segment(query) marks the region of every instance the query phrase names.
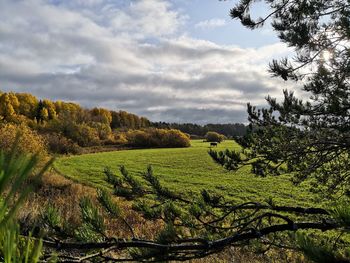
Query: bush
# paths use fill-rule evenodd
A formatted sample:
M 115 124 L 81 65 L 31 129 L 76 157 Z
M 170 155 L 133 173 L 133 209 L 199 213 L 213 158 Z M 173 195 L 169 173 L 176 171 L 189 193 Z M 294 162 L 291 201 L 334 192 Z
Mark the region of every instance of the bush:
M 28 126 L 24 125 L 7 124 L 0 126 L 0 149 L 6 151 L 4 152 L 9 152 L 15 143 L 16 137 L 18 133 L 22 136 L 18 139 L 18 144 L 17 151 L 19 154 L 23 154 L 38 153 L 42 157 L 47 156 L 47 144 L 45 139 L 35 131 L 31 130 Z
M 207 132 L 205 136 L 206 140 L 209 142 L 221 142 L 227 138 L 223 135 L 216 132 Z
M 50 152 L 60 154 L 78 154 L 82 152 L 82 150 L 77 143 L 76 143 L 60 134 L 56 133 L 49 133 L 44 135 L 45 138 L 48 144 L 48 148 Z
M 152 143 L 150 140 L 149 133 L 148 135 L 145 131 L 139 130 L 133 130 L 126 133 L 126 136 L 129 144 L 136 147 L 149 147 L 153 146 L 158 147 L 158 145 L 156 145 L 155 140 Z
M 126 136 L 125 132 L 115 132 L 114 135 L 114 143 L 118 145 L 123 145 L 128 143 L 127 134 Z
M 103 141 L 112 141 L 113 137 L 112 131 L 109 125 L 104 123 L 92 122 L 90 125 L 90 127 L 94 128 L 97 132 L 100 140 Z
M 179 130 L 171 129 L 170 130 L 162 129 L 148 128 L 150 129 L 139 130 L 135 130 L 127 132 L 126 135 L 128 141 L 130 145 L 137 147 L 190 147 L 190 140 L 188 136 Z
M 66 128 L 66 132 L 65 134 L 66 136 L 79 144 L 79 146 L 85 147 L 88 146 L 96 146 L 101 144 L 100 138 L 97 130 L 91 127 L 86 124 L 76 124 L 70 123 Z
M 108 133 L 110 130 L 106 132 L 106 129 L 104 125 L 100 125 L 97 123 L 89 123 L 91 124 L 84 123 L 80 124 L 64 119 L 62 120 L 56 119 L 51 120 L 33 127 L 37 129 L 42 133 L 53 133 L 60 134 L 76 143 L 80 146 L 84 147 L 89 146 L 96 146 L 101 145 L 102 141 L 100 138 L 107 139 L 108 137 Z
M 162 141 L 163 147 L 189 147 L 190 145 L 190 141 L 189 136 L 188 136 L 179 130 L 172 129 L 167 131 L 166 132 L 164 138 Z

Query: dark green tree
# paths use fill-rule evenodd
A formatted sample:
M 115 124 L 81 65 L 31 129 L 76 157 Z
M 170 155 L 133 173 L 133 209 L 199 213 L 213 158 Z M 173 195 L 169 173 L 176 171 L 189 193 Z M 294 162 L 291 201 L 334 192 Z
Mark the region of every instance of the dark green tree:
M 238 140 L 243 147 L 243 155 L 232 154 L 226 155 L 225 163 L 228 168 L 237 169 L 242 165 L 251 164 L 255 173 L 261 175 L 288 173 L 293 174 L 293 180 L 296 184 L 308 179 L 313 185 L 313 190 L 320 190 L 329 197 L 337 197 L 333 194 L 350 195 L 350 162 L 349 158 L 350 144 L 350 14 L 350 0 L 267 0 L 263 1 L 269 6 L 271 12 L 263 18 L 253 19 L 250 11 L 255 1 L 249 0 L 241 0 L 230 12 L 232 18 L 240 20 L 243 25 L 251 29 L 256 29 L 269 22 L 281 41 L 295 49 L 295 55 L 292 59 L 284 58 L 279 61 L 273 60 L 269 66 L 272 75 L 283 79 L 300 83 L 303 91 L 310 97 L 302 99 L 296 97 L 293 90 L 283 90 L 284 98 L 281 102 L 269 96 L 267 100 L 269 107 L 264 109 L 258 109 L 248 103 L 249 120 L 253 131 L 242 139 Z M 214 158 L 216 153 L 212 152 Z

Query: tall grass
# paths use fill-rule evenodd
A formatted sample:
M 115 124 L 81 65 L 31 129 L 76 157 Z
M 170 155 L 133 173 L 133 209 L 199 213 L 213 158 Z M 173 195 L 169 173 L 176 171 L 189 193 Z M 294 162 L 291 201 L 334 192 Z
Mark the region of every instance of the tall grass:
M 11 150 L 7 152 L 0 150 L 0 237 L 0 261 L 5 263 L 20 262 L 38 262 L 41 255 L 42 247 L 42 243 L 40 239 L 28 237 L 21 236 L 20 229 L 15 217 L 24 200 L 33 189 L 33 184 L 28 184 L 27 180 L 29 176 L 33 175 L 33 179 L 38 180 L 47 169 L 52 161 L 50 161 L 36 173 L 35 172 L 39 160 L 37 155 L 29 155 L 19 154 L 17 151 L 17 143 L 15 143 Z

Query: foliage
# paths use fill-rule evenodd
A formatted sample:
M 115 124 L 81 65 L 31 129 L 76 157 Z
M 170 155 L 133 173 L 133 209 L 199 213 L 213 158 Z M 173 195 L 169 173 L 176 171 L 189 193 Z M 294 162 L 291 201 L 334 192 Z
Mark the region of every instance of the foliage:
M 17 98 L 14 93 L 3 93 L 0 97 L 0 115 L 4 120 L 8 121 L 12 120 L 15 116 L 19 106 L 19 102 Z
M 219 142 L 219 143 L 223 141 L 224 139 L 225 141 L 225 136 L 216 132 L 213 132 L 211 131 L 206 133 L 205 138 L 208 142 Z
M 49 138 L 51 150 L 57 153 L 75 153 L 78 149 L 74 144 L 81 146 L 96 146 L 104 144 L 125 144 L 124 138 L 116 138 L 112 130 L 124 128 L 127 129 L 139 129 L 149 127 L 151 122 L 148 119 L 123 111 L 116 112 L 101 108 L 83 109 L 80 105 L 73 103 L 58 101 L 55 102 L 47 99 L 39 100 L 31 94 L 9 92 L 0 94 L 0 123 L 11 123 L 29 127 L 31 129 L 47 136 L 52 133 L 56 134 Z M 65 146 L 59 147 L 58 141 L 62 142 Z
M 296 241 L 299 248 L 300 249 L 304 252 L 307 257 L 315 262 L 323 263 L 334 262 L 340 262 L 343 260 L 340 258 L 336 258 L 338 257 L 334 255 L 334 250 L 329 243 L 323 244 L 319 244 L 315 242 L 315 240 L 309 237 L 304 233 L 297 233 L 296 237 Z
M 105 167 L 103 171 L 107 178 L 106 181 L 111 184 L 112 184 L 115 189 L 117 186 L 121 186 L 122 182 L 121 179 L 116 176 L 110 168 L 110 167 L 106 166 L 108 167 Z
M 24 237 L 20 235 L 19 227 L 16 221 L 15 216 L 23 201 L 25 199 L 29 192 L 33 190 L 33 185 L 25 185 L 27 177 L 32 174 L 35 167 L 38 163 L 38 155 L 28 155 L 18 154 L 17 148 L 19 143 L 18 136 L 9 152 L 0 151 L 0 195 L 2 199 L 0 206 L 0 257 L 2 261 L 7 263 L 14 262 L 38 262 L 41 255 L 42 245 L 42 241 L 36 238 L 28 237 Z M 51 162 L 49 162 L 33 177 L 39 179 L 49 166 Z
M 231 10 L 231 16 L 241 21 L 246 27 L 254 29 L 263 25 L 268 19 L 272 19 L 272 27 L 277 32 L 280 39 L 288 45 L 295 48 L 296 54 L 292 61 L 285 59 L 278 61 L 274 60 L 270 65 L 270 72 L 275 76 L 281 77 L 285 80 L 300 81 L 304 92 L 309 93 L 309 99 L 304 101 L 296 97 L 292 91 L 284 91 L 284 99 L 280 102 L 271 97 L 267 97 L 267 101 L 270 107 L 266 109 L 257 109 L 253 105 L 248 105 L 249 120 L 251 124 L 251 133 L 240 141 L 246 149 L 241 157 L 236 160 L 237 164 L 250 162 L 254 167 L 253 171 L 260 175 L 290 173 L 294 175 L 293 182 L 297 184 L 309 179 L 313 186 L 313 190 L 328 194 L 346 195 L 350 193 L 349 182 L 350 174 L 349 145 L 348 141 L 349 133 L 349 116 L 350 42 L 350 7 L 347 1 L 334 0 L 330 1 L 293 1 L 264 1 L 271 8 L 272 12 L 264 18 L 254 20 L 250 14 L 250 8 L 255 1 L 249 0 L 243 0 Z
M 133 146 L 142 147 L 149 147 L 150 143 L 150 136 L 145 131 L 139 130 L 131 130 L 133 131 L 128 131 L 126 134 L 127 142 Z
M 89 198 L 85 197 L 80 200 L 80 205 L 82 216 L 83 221 L 91 226 L 95 231 L 99 233 L 103 233 L 105 228 L 104 225 L 103 218 L 97 208 L 96 209 Z
M 18 140 L 16 149 L 17 153 L 26 154 L 38 153 L 43 158 L 47 153 L 47 147 L 46 142 L 42 136 L 28 127 L 24 125 L 17 125 L 9 123 L 0 126 L 0 149 L 9 152 L 12 148 L 16 141 Z M 17 139 L 16 134 L 22 135 Z
M 326 1 L 268 0 L 264 1 L 271 7 L 272 13 L 255 22 L 250 16 L 250 7 L 254 0 L 242 0 L 231 12 L 232 17 L 240 19 L 243 24 L 250 28 L 255 28 L 261 25 L 269 18 L 273 19 L 272 27 L 278 32 L 280 39 L 296 49 L 297 54 L 294 64 L 285 59 L 279 62 L 273 61 L 271 65 L 271 73 L 284 79 L 299 80 L 304 79 L 304 90 L 311 93 L 312 103 L 299 100 L 290 92 L 284 91 L 284 101 L 280 103 L 269 97 L 270 108 L 259 110 L 249 105 L 248 110 L 252 125 L 250 134 L 239 140 L 244 149 L 240 152 L 225 151 L 221 153 L 209 152 L 213 158 L 228 169 L 235 170 L 244 166 L 256 174 L 262 176 L 289 173 L 293 174 L 293 182 L 298 183 L 308 180 L 305 184 L 321 190 L 328 190 L 328 198 L 337 197 L 329 194 L 336 193 L 343 196 L 349 192 L 348 128 L 349 94 L 349 5 L 344 1 Z M 250 201 L 239 203 L 206 190 L 199 196 L 190 195 L 190 199 L 179 195 L 174 190 L 163 186 L 150 167 L 142 175 L 147 184 L 143 184 L 134 173 L 130 173 L 122 166 L 120 170 L 122 177 L 117 181 L 110 178 L 112 172 L 108 172 L 107 177 L 116 189 L 115 194 L 125 196 L 137 201 L 134 207 L 155 220 L 164 220 L 164 227 L 155 241 L 138 239 L 126 240 L 107 238 L 101 214 L 98 208 L 88 199 L 83 199 L 80 203 L 83 223 L 77 231 L 77 236 L 97 242 L 84 244 L 90 249 L 102 248 L 113 250 L 120 250 L 132 247 L 142 248 L 141 253 L 135 253 L 124 260 L 188 260 L 209 255 L 232 245 L 242 246 L 255 244 L 259 241 L 258 250 L 263 251 L 275 246 L 286 248 L 297 245 L 310 259 L 318 261 L 345 262 L 350 260 L 340 252 L 348 246 L 348 238 L 341 238 L 342 233 L 348 234 L 349 212 L 348 202 L 326 207 L 304 207 L 279 205 L 274 199 L 259 203 Z M 99 199 L 107 211 L 111 210 L 111 198 L 100 192 Z M 149 138 L 146 133 L 139 132 L 135 137 L 142 143 L 151 141 L 159 135 Z M 59 243 L 60 248 L 84 248 L 81 243 Z M 297 234 L 296 240 L 290 240 L 290 232 L 307 230 L 308 237 Z M 324 231 L 332 230 L 338 237 L 334 239 L 323 235 L 313 229 Z M 50 115 L 48 109 L 40 111 L 41 122 L 49 121 Z M 101 250 L 90 257 L 103 257 L 106 250 Z M 332 58 L 328 61 L 324 60 L 326 52 L 331 52 Z M 129 118 L 130 127 L 136 126 L 135 118 Z M 274 187 L 282 188 L 275 177 L 273 181 Z M 11 119 L 14 114 L 4 114 L 4 118 Z M 248 179 L 251 190 L 253 182 L 251 175 Z M 261 183 L 255 191 L 263 191 Z M 121 119 L 115 118 L 115 123 L 122 123 Z M 309 70 L 308 65 L 313 66 L 317 70 Z M 137 161 L 142 163 L 142 153 Z M 108 118 L 104 118 L 104 122 L 109 122 Z M 85 121 L 78 125 L 86 125 Z M 334 240 L 334 246 L 329 246 Z M 170 163 L 174 162 L 173 155 Z M 15 111 L 16 106 L 11 105 Z
M 103 240 L 103 239 L 100 234 L 95 231 L 92 228 L 90 224 L 84 224 L 74 231 L 74 235 L 75 237 L 78 241 L 87 242 L 99 242 Z
M 85 197 L 80 200 L 81 217 L 83 222 L 81 226 L 74 232 L 75 236 L 78 240 L 87 242 L 92 241 L 98 242 L 103 240 L 104 232 L 105 230 L 104 219 L 99 210 L 92 202 L 88 197 Z
M 53 153 L 64 154 L 78 154 L 82 152 L 82 150 L 80 146 L 72 140 L 67 138 L 61 134 L 53 132 L 51 132 L 43 135 L 47 143 L 49 151 Z
M 114 142 L 118 145 L 125 145 L 129 142 L 128 141 L 126 134 L 123 132 L 114 132 Z
M 126 133 L 127 139 L 130 145 L 137 147 L 146 147 L 144 148 L 153 147 L 167 147 L 165 148 L 174 147 L 190 147 L 190 142 L 189 138 L 185 134 L 178 130 L 171 129 L 169 130 L 165 129 L 147 128 L 149 129 L 137 130 L 133 130 Z
M 106 145 L 127 145 L 135 147 L 189 147 L 189 135 L 197 134 L 202 137 L 209 131 L 213 130 L 229 136 L 245 134 L 246 127 L 242 124 L 209 124 L 202 126 L 196 124 L 152 123 L 146 118 L 142 117 L 123 111 L 112 111 L 102 108 L 84 109 L 79 105 L 74 103 L 58 101 L 55 102 L 47 99 L 39 100 L 33 95 L 26 93 L 1 93 L 0 98 L 1 103 L 0 116 L 0 121 L 10 123 L 26 126 L 42 135 L 47 139 L 50 152 L 54 153 L 65 154 L 69 153 L 76 154 L 81 152 L 80 147 L 88 147 Z
M 55 229 L 60 229 L 60 228 L 62 225 L 62 220 L 59 209 L 52 205 L 50 203 L 43 212 L 42 215 L 42 220 L 51 228 L 57 230 Z
M 145 191 L 142 186 L 140 182 L 131 175 L 129 173 L 123 164 L 120 168 L 120 171 L 123 177 L 123 181 L 121 181 L 122 183 L 118 185 L 115 189 L 115 193 L 125 197 L 138 196 L 143 195 Z M 126 189 L 123 184 L 127 185 Z
M 147 172 L 144 173 L 144 177 L 156 192 L 158 197 L 162 198 L 163 197 L 171 197 L 176 198 L 171 192 L 170 190 L 161 185 L 159 179 L 153 175 L 153 169 L 151 165 L 150 164 L 147 168 Z
M 122 213 L 120 208 L 113 199 L 110 193 L 106 190 L 98 189 L 97 192 L 97 199 L 98 203 L 93 203 L 89 197 L 83 197 L 80 201 L 80 205 L 82 224 L 76 229 L 74 233 L 77 240 L 87 242 L 100 242 L 106 239 L 106 234 L 105 217 L 98 205 L 98 204 L 107 212 L 107 216 L 111 218 L 121 218 Z M 133 234 L 132 230 L 127 222 L 123 219 L 125 224 L 126 223 L 128 228 L 130 228 Z
M 98 190 L 97 195 L 98 193 L 98 200 L 102 205 L 108 212 L 111 215 L 115 217 L 119 217 L 121 215 L 121 211 L 120 207 L 117 206 L 115 202 L 113 202 L 111 195 L 105 190 Z
M 345 227 L 349 227 L 350 225 L 350 215 L 349 202 L 347 201 L 341 200 L 343 201 L 338 201 L 332 208 L 330 212 L 330 213 L 335 219 L 340 224 Z

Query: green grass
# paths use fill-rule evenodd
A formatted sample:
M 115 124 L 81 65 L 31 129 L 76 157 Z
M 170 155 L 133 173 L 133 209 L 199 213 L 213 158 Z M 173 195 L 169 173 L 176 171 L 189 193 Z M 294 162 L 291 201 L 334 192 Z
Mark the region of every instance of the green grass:
M 81 156 L 63 157 L 57 160 L 54 165 L 57 171 L 72 179 L 85 184 L 96 187 L 109 187 L 104 179 L 103 168 L 108 166 L 114 171 L 119 174 L 119 165 L 125 165 L 129 172 L 141 179 L 141 173 L 146 171 L 147 165 L 151 164 L 154 170 L 154 174 L 159 177 L 161 183 L 170 189 L 182 193 L 188 197 L 199 193 L 203 188 L 223 195 L 227 198 L 237 200 L 237 202 L 248 201 L 262 201 L 272 197 L 276 203 L 280 204 L 297 205 L 316 205 L 316 196 L 312 195 L 305 187 L 294 187 L 287 176 L 260 178 L 250 173 L 250 168 L 246 167 L 236 172 L 229 172 L 213 161 L 207 153 L 209 144 L 198 140 L 191 141 L 192 146 L 188 148 L 149 149 L 133 150 L 128 150 L 80 155 Z M 228 141 L 218 144 L 217 150 L 238 148 L 239 146 L 233 141 Z

